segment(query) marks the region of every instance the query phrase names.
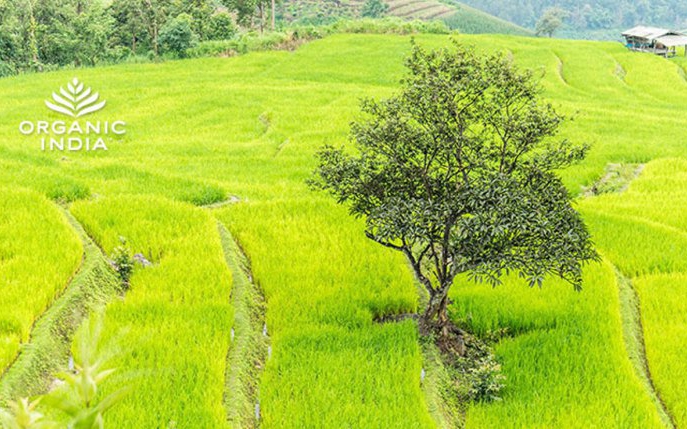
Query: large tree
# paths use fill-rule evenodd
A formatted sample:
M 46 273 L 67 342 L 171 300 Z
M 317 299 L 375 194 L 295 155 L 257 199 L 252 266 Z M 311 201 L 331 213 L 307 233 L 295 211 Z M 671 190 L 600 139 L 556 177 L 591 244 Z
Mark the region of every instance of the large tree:
M 569 14 L 562 9 L 555 7 L 546 9 L 539 20 L 537 21 L 535 29 L 537 35 L 541 36 L 544 35 L 548 37 L 553 37 L 553 34 L 563 26 L 563 19 Z
M 315 188 L 327 190 L 355 216 L 365 218 L 365 234 L 369 239 L 404 254 L 418 279 L 430 296 L 419 325 L 424 333 L 439 332 L 440 338 L 463 337 L 448 319 L 449 291 L 458 275 L 463 274 L 469 279 L 498 285 L 503 274 L 516 271 L 532 286 L 541 284 L 546 276 L 552 274 L 567 280 L 576 289 L 582 288 L 582 263 L 598 258 L 580 215 L 572 207 L 571 197 L 555 171 L 584 158 L 587 148 L 556 137 L 562 119 L 549 104 L 542 101 L 539 87 L 529 72 L 519 71 L 507 58 L 497 55 L 483 56 L 456 43 L 454 48 L 428 51 L 413 43 L 412 53 L 406 61 L 407 74 L 397 95 L 380 101 L 368 99 L 362 103 L 363 118 L 352 124 L 352 138 L 356 149 L 325 147 L 318 153 L 319 165 L 311 182 Z

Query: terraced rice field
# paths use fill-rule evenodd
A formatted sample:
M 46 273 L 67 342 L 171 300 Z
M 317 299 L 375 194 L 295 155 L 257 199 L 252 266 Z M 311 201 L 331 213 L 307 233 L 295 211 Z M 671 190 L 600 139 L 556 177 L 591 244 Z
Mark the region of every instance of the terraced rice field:
M 364 239 L 361 224 L 325 196 L 309 190 L 304 182 L 314 166 L 313 154 L 322 144 L 344 144 L 361 97 L 392 94 L 403 73 L 402 60 L 409 49 L 409 37 L 337 35 L 305 45 L 295 52 L 268 52 L 236 57 L 62 71 L 0 80 L 0 208 L 0 369 L 6 370 L 0 383 L 20 370 L 12 362 L 35 332 L 31 327 L 62 293 L 80 266 L 85 244 L 58 204 L 63 204 L 105 254 L 110 254 L 122 236 L 153 265 L 135 270 L 129 290 L 109 300 L 104 312 L 105 336 L 119 345 L 115 363 L 122 371 L 104 385 L 104 394 L 126 383 L 134 390 L 107 415 L 107 427 L 128 428 L 155 427 L 202 428 L 240 427 L 291 428 L 436 428 L 436 417 L 425 396 L 420 374 L 425 365 L 414 322 L 376 324 L 375 316 L 417 311 L 419 297 L 410 271 L 401 257 Z M 468 428 L 654 428 L 687 426 L 687 361 L 682 353 L 687 346 L 687 264 L 682 256 L 687 249 L 687 149 L 683 131 L 687 125 L 687 86 L 680 63 L 625 51 L 620 44 L 463 35 L 458 40 L 488 51 L 500 50 L 541 78 L 545 96 L 575 121 L 567 121 L 561 136 L 594 145 L 586 161 L 561 173 L 575 195 L 601 177 L 609 163 L 646 164 L 625 192 L 581 198 L 578 203 L 604 259 L 586 270 L 584 291 L 577 293 L 555 280 L 533 290 L 512 279 L 496 289 L 459 279 L 453 290 L 451 316 L 479 333 L 505 328 L 509 334 L 495 348 L 507 379 L 502 402 L 470 404 L 464 417 Z M 107 152 L 42 152 L 38 138 L 18 132 L 20 121 L 59 120 L 42 102 L 76 75 L 108 101 L 104 110 L 87 117 L 89 121 L 124 120 L 128 133 L 109 139 Z M 240 396 L 235 379 L 245 379 L 243 327 L 263 323 L 264 355 L 245 357 L 259 366 Z M 239 289 L 252 282 L 265 296 L 265 314 L 247 315 L 238 303 Z M 627 278 L 638 305 L 640 328 L 628 326 L 627 303 L 621 296 L 621 278 Z M 225 226 L 245 254 L 250 271 L 238 276 L 225 231 Z M 419 35 L 420 44 L 446 46 L 448 37 Z M 234 402 L 237 397 L 256 398 L 254 403 Z M 636 362 L 646 365 L 650 379 L 646 379 Z M 639 343 L 628 338 L 628 332 L 638 333 Z
M 388 14 L 394 16 L 409 19 L 441 19 L 450 16 L 456 12 L 455 8 L 444 3 L 437 1 L 411 0 L 388 0 L 389 8 Z

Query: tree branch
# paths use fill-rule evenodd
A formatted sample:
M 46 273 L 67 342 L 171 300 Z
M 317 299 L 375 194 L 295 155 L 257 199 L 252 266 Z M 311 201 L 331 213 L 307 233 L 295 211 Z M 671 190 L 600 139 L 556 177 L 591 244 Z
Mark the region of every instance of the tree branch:
M 374 236 L 373 234 L 368 231 L 365 232 L 366 237 L 386 247 L 399 251 L 404 251 L 404 247 L 403 246 L 399 246 L 389 242 L 383 241 Z

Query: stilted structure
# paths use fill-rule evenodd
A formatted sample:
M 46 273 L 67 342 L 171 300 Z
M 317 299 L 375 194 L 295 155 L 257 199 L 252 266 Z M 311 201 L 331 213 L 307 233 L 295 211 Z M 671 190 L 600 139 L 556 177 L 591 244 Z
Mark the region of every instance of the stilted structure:
M 622 35 L 625 39 L 627 48 L 635 51 L 652 53 L 666 57 L 671 57 L 677 55 L 677 47 L 681 46 L 685 47 L 685 54 L 687 57 L 687 35 L 677 31 L 653 27 L 637 26 L 622 33 Z

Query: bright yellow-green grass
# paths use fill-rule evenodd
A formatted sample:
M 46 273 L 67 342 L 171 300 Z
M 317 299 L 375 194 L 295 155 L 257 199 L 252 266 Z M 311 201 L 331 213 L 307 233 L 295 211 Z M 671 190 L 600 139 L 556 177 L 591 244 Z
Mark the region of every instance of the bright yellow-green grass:
M 82 252 L 81 244 L 58 209 L 52 206 L 46 198 L 37 193 L 16 188 L 0 187 L 0 374 L 15 359 L 21 344 L 27 342 L 34 322 L 66 286 L 70 278 L 80 264 Z
M 646 167 L 640 178 L 633 182 L 627 191 L 620 195 L 606 196 L 585 201 L 583 208 L 593 228 L 597 233 L 599 246 L 623 272 L 634 277 L 633 282 L 639 296 L 649 367 L 657 389 L 680 427 L 687 422 L 687 403 L 683 395 L 687 387 L 687 361 L 684 357 L 684 351 L 687 347 L 687 264 L 684 257 L 687 251 L 687 160 L 669 158 L 650 162 Z
M 117 341 L 119 354 L 114 362 L 120 375 L 119 381 L 131 388 L 131 392 L 108 416 L 108 424 L 117 428 L 192 427 L 223 427 L 227 418 L 222 404 L 226 355 L 229 347 L 233 315 L 230 303 L 231 275 L 225 264 L 215 221 L 200 209 L 153 197 L 113 197 L 97 201 L 78 203 L 72 209 L 90 235 L 109 253 L 118 245 L 120 236 L 126 237 L 132 250 L 143 253 L 153 266 L 140 270 L 132 279 L 131 288 L 125 298 L 107 307 L 104 327 Z
M 231 283 L 222 255 L 216 221 L 224 222 L 245 249 L 267 301 L 266 319 L 273 349 L 259 385 L 262 425 L 267 428 L 342 428 L 433 427 L 420 385 L 422 358 L 413 323 L 376 325 L 373 316 L 417 310 L 417 290 L 403 258 L 364 239 L 361 223 L 325 196 L 310 191 L 304 183 L 314 165 L 313 153 L 321 144 L 344 144 L 361 97 L 389 95 L 403 74 L 402 61 L 409 50 L 409 37 L 337 35 L 302 46 L 298 51 L 259 53 L 228 59 L 207 59 L 62 72 L 0 80 L 0 185 L 30 187 L 56 200 L 78 201 L 71 209 L 108 253 L 122 234 L 136 250 L 148 255 L 157 265 L 135 272 L 127 297 L 107 308 L 106 330 L 115 337 L 123 330 L 121 365 L 132 373 L 130 380 L 137 388 L 108 418 L 112 427 L 223 427 L 222 388 L 232 317 L 229 302 Z M 687 124 L 687 87 L 679 65 L 658 57 L 627 52 L 620 44 L 493 36 L 458 36 L 458 40 L 488 51 L 500 50 L 541 79 L 545 94 L 562 112 L 575 117 L 561 129 L 561 137 L 594 144 L 587 161 L 563 172 L 566 183 L 574 194 L 600 177 L 608 162 L 652 162 L 626 194 L 586 199 L 580 203 L 606 261 L 587 268 L 583 293 L 552 280 L 541 289 L 527 289 L 514 280 L 495 290 L 460 280 L 453 291 L 452 316 L 470 323 L 477 332 L 507 327 L 512 335 L 495 348 L 507 379 L 502 402 L 471 405 L 466 416 L 469 428 L 660 428 L 659 412 L 631 366 L 624 346 L 614 265 L 632 279 L 640 295 L 649 365 L 659 393 L 678 422 L 685 422 L 681 380 L 687 379 L 683 317 L 664 318 L 662 306 L 684 315 L 681 253 L 687 248 L 680 203 L 687 153 L 683 137 Z M 21 120 L 60 119 L 45 108 L 42 101 L 75 75 L 107 99 L 106 109 L 85 118 L 127 121 L 127 135 L 109 142 L 109 151 L 97 153 L 41 153 L 38 138 L 21 136 L 16 128 Z M 211 211 L 190 206 L 216 202 L 233 194 L 240 202 Z M 432 47 L 449 44 L 447 36 L 418 36 L 418 42 Z M 660 276 L 673 276 L 659 291 Z

